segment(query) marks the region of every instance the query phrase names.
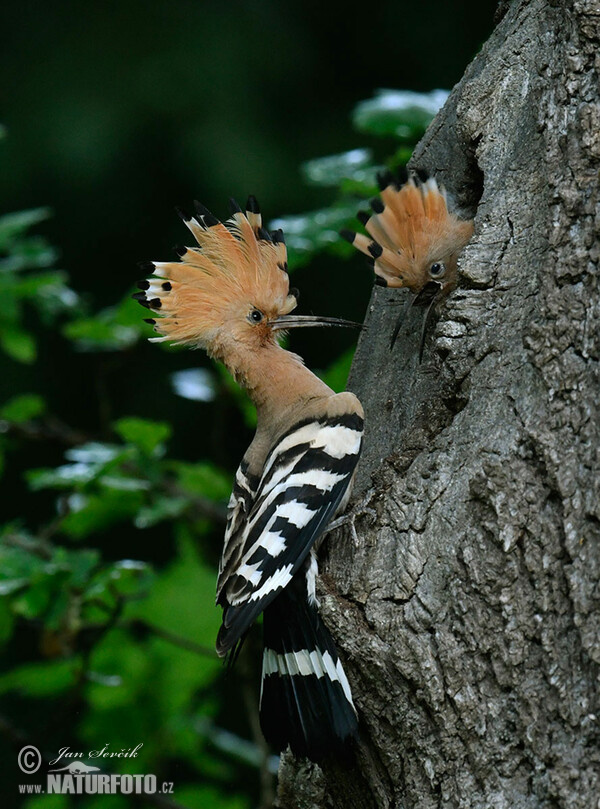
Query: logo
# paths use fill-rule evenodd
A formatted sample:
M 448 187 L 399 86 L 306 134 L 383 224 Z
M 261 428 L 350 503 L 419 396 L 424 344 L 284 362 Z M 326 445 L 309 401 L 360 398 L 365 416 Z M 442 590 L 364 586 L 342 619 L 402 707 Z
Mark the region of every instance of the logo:
M 40 752 L 36 747 L 29 745 L 21 749 L 18 755 L 18 765 L 22 772 L 28 775 L 34 774 L 40 768 L 42 761 L 42 757 Z
M 103 748 L 86 752 L 72 751 L 69 747 L 60 748 L 57 756 L 46 764 L 49 768 L 45 777 L 46 783 L 33 783 L 19 785 L 19 793 L 24 794 L 75 794 L 79 795 L 118 794 L 132 794 L 148 795 L 173 793 L 173 783 L 167 782 L 159 784 L 155 775 L 139 773 L 127 774 L 107 774 L 102 768 L 82 761 L 83 757 L 94 759 L 121 758 L 135 759 L 144 744 L 139 744 L 133 748 L 124 748 L 112 751 L 107 743 Z M 32 745 L 27 745 L 18 752 L 17 761 L 20 770 L 27 775 L 33 775 L 40 769 L 43 759 L 39 749 Z M 132 760 L 132 768 L 136 767 Z
M 49 770 L 50 773 L 60 772 L 64 771 L 68 771 L 72 774 L 80 774 L 89 773 L 95 771 L 100 771 L 99 767 L 88 765 L 83 762 L 76 761 L 69 763 L 66 767 L 58 768 L 60 769 Z

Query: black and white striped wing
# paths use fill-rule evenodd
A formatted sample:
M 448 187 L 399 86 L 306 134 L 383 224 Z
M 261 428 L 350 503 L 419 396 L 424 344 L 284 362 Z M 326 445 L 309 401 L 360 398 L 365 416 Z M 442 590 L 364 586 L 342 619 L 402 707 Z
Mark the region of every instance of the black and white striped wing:
M 255 486 L 240 468 L 230 504 L 230 515 L 222 564 L 217 589 L 217 601 L 224 607 L 223 622 L 217 641 L 217 652 L 224 654 L 235 646 L 259 614 L 290 582 L 303 563 L 313 544 L 333 517 L 349 486 L 359 457 L 363 427 L 363 418 L 355 412 L 337 416 L 311 419 L 297 424 L 280 439 L 267 458 L 262 474 Z
M 224 545 L 220 562 L 217 589 L 217 603 L 219 603 L 219 597 L 223 583 L 227 578 L 229 573 L 239 563 L 243 550 L 243 541 L 244 527 L 251 512 L 260 478 L 248 474 L 248 464 L 244 459 L 236 472 L 232 491 L 227 509 L 227 523 L 224 538 Z

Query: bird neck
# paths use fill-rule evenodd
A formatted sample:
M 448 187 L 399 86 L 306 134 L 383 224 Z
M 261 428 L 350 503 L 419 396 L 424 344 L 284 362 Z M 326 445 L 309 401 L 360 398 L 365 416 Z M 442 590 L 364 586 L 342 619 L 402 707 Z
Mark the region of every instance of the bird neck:
M 256 351 L 248 350 L 246 354 L 238 353 L 234 361 L 224 358 L 225 363 L 236 379 L 247 391 L 257 410 L 258 428 L 260 430 L 286 419 L 291 411 L 301 411 L 303 406 L 308 402 L 318 398 L 331 396 L 334 392 L 307 368 L 300 357 L 282 348 L 277 343 L 270 343 Z

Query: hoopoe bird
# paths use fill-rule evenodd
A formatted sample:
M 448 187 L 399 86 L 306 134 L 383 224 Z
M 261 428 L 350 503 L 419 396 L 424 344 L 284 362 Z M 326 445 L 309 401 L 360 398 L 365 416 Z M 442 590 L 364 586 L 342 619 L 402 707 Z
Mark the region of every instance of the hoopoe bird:
M 304 366 L 300 357 L 280 347 L 277 336 L 290 329 L 309 326 L 357 325 L 339 319 L 292 315 L 298 299 L 298 291 L 289 289 L 286 250 L 281 230 L 269 233 L 263 228 L 258 203 L 250 196 L 245 213 L 231 200 L 232 217 L 223 224 L 197 202 L 195 217 L 180 213 L 199 246 L 176 248 L 181 261 L 143 263 L 153 278 L 139 282 L 138 301 L 159 317 L 148 319 L 163 340 L 204 348 L 210 356 L 224 363 L 255 403 L 258 418 L 256 433 L 237 471 L 230 501 L 217 585 L 217 603 L 224 609 L 216 646 L 218 654 L 233 661 L 252 623 L 262 612 L 264 645 L 260 707 L 261 728 L 268 742 L 280 752 L 289 745 L 293 753 L 316 761 L 343 749 L 358 727 L 350 687 L 330 633 L 319 616 L 315 585 L 317 566 L 315 544 L 333 518 L 346 505 L 359 456 L 363 431 L 363 410 L 357 397 L 350 392 L 336 393 Z
M 462 219 L 450 209 L 452 203 L 444 188 L 424 172 L 409 176 L 404 168 L 397 179 L 388 170 L 377 175 L 381 195 L 370 200 L 372 214 L 361 210 L 357 216 L 369 235 L 358 234 L 348 230 L 341 231 L 340 235 L 367 256 L 381 285 L 391 287 L 408 287 L 416 296 L 412 303 L 431 305 L 455 288 L 457 281 L 457 258 L 474 233 L 473 221 Z M 393 343 L 398 332 L 400 321 L 394 332 Z

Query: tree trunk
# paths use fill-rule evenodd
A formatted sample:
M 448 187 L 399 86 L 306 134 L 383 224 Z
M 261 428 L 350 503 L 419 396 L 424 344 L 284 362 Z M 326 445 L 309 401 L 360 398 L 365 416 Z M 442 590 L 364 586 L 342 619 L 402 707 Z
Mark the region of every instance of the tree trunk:
M 346 527 L 329 537 L 323 548 L 322 611 L 336 637 L 360 715 L 361 731 L 352 761 L 321 769 L 286 756 L 281 766 L 278 805 L 288 808 L 447 807 L 514 809 L 541 807 L 600 808 L 600 773 L 598 679 L 600 668 L 600 526 L 598 404 L 600 388 L 598 248 L 600 140 L 600 6 L 597 0 L 522 0 L 504 4 L 502 20 L 418 146 L 411 164 L 431 171 L 475 217 L 476 234 L 462 256 L 460 286 L 440 308 L 428 333 L 423 363 L 418 362 L 421 311 L 414 307 L 393 351 L 388 342 L 406 293 L 375 287 L 349 385 L 365 404 L 367 432 L 354 501 L 358 543 Z

